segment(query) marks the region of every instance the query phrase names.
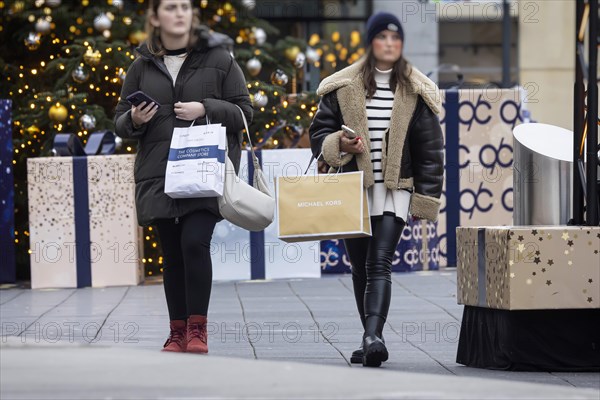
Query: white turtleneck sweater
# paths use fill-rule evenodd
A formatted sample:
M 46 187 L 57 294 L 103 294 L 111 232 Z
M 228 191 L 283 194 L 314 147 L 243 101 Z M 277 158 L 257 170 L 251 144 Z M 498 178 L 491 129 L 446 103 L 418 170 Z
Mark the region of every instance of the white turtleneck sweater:
M 180 70 L 188 54 L 181 54 L 179 55 L 164 55 L 163 58 L 164 63 L 172 78 L 173 84 L 175 87 L 175 83 Z
M 382 71 L 376 68 L 375 79 L 378 88 L 372 98 L 366 100 L 366 107 L 371 148 L 371 159 L 373 166 L 375 184 L 368 189 L 368 196 L 371 216 L 380 216 L 386 214 L 394 215 L 407 221 L 411 193 L 407 190 L 390 190 L 385 187 L 382 169 L 382 151 L 383 135 L 389 127 L 393 104 L 394 94 L 390 88 L 390 81 L 392 70 Z M 394 162 L 397 160 L 390 160 L 387 162 Z

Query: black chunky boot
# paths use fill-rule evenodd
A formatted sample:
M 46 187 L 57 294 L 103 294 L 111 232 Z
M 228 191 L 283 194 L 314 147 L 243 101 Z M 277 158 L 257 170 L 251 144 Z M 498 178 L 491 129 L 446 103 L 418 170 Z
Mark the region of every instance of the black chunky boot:
M 383 361 L 387 361 L 389 356 L 388 351 L 381 337 L 381 333 L 376 334 L 366 334 L 363 343 L 363 358 L 362 360 L 363 366 L 374 367 L 379 367 Z M 381 332 L 386 320 L 378 316 L 371 316 L 367 318 L 367 326 L 373 325 L 377 332 Z
M 379 367 L 383 361 L 387 361 L 389 355 L 381 334 L 386 321 L 391 298 L 391 282 L 386 279 L 377 279 L 368 282 L 365 294 L 365 335 L 363 341 L 363 358 L 362 360 L 363 366 L 374 367 Z
M 351 363 L 356 364 L 362 364 L 363 362 L 363 345 L 361 340 L 361 344 L 359 348 L 352 353 L 351 358 Z M 385 340 L 382 334 L 381 339 L 385 345 Z M 364 335 L 363 337 L 363 342 L 364 340 Z

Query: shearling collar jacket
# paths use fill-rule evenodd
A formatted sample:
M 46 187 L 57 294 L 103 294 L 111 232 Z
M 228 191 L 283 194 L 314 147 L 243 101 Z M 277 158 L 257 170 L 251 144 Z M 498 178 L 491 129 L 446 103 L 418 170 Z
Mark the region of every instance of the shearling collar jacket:
M 413 66 L 409 77 L 410 87 L 398 86 L 394 96 L 392 115 L 389 128 L 383 136 L 382 170 L 386 187 L 391 190 L 408 189 L 413 190 L 410 212 L 413 216 L 435 221 L 439 212 L 444 170 L 443 139 L 440 125 L 437 116 L 441 108 L 441 96 L 438 88 L 431 80 Z M 366 106 L 366 91 L 363 83 L 361 70 L 364 59 L 324 79 L 317 90 L 318 95 L 323 96 L 310 128 L 311 147 L 315 157 L 322 155 L 322 159 L 330 166 L 336 168 L 343 167 L 343 171 L 353 171 L 358 170 L 364 172 L 364 184 L 367 189 L 374 184 L 373 166 L 371 161 L 370 142 Z M 361 136 L 365 145 L 365 153 L 340 155 L 341 124 L 347 125 Z

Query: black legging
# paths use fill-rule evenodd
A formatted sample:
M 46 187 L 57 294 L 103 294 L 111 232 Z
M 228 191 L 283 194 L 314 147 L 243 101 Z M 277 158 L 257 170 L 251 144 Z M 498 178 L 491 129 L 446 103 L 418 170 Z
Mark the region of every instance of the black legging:
M 159 220 L 154 224 L 157 228 L 162 249 L 164 261 L 163 274 L 164 287 L 170 320 L 182 320 L 192 315 L 207 315 L 212 285 L 212 265 L 210 251 L 210 244 L 213 232 L 218 219 L 214 214 L 206 211 L 199 211 L 184 216 L 176 223 L 175 219 Z
M 355 298 L 363 327 L 368 316 L 378 316 L 386 320 L 391 298 L 391 277 L 392 261 L 405 224 L 403 220 L 392 215 L 384 215 L 380 217 L 371 219 L 372 229 L 372 236 L 367 238 L 345 239 L 345 246 L 352 265 L 352 275 Z

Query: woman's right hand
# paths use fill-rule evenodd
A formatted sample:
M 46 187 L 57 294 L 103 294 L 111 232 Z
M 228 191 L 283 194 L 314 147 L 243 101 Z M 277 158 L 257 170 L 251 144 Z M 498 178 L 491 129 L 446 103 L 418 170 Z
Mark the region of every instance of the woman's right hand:
M 137 107 L 132 105 L 131 114 L 132 121 L 135 127 L 138 127 L 147 122 L 151 120 L 151 118 L 155 115 L 157 111 L 159 106 L 153 103 L 144 109 L 146 102 L 141 102 Z
M 363 153 L 365 148 L 363 143 L 361 137 L 351 138 L 347 137 L 344 131 L 340 138 L 340 151 L 347 153 L 358 154 Z

